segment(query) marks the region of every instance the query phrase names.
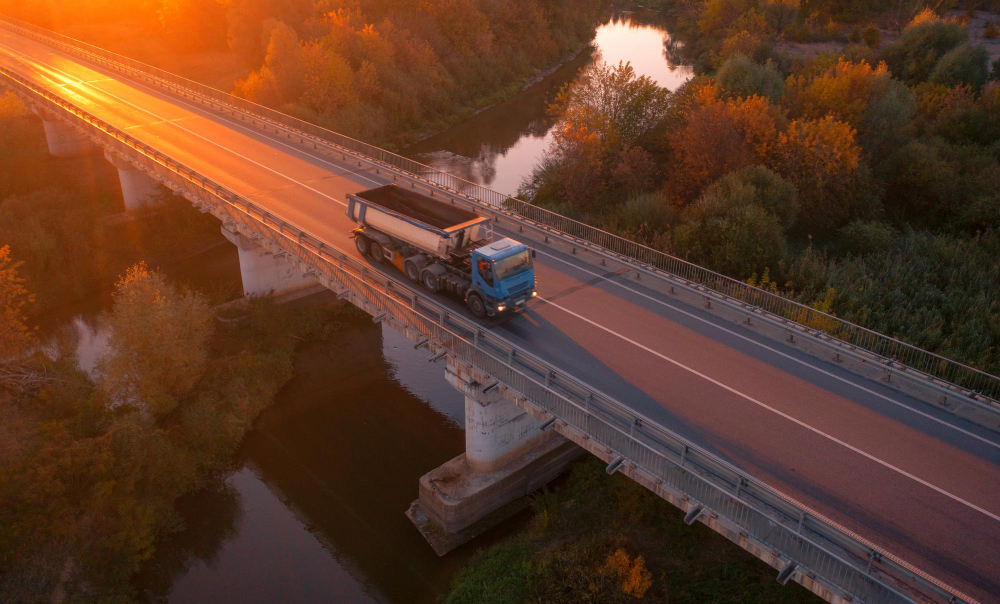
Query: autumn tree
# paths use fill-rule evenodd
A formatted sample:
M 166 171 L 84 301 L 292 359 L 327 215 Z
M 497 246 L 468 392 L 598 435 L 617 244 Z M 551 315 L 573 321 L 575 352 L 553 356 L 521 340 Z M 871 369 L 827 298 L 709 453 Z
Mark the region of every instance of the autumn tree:
M 683 112 L 684 125 L 668 134 L 668 139 L 675 158 L 671 181 L 672 190 L 683 200 L 689 200 L 697 196 L 705 185 L 727 173 L 749 165 L 767 163 L 777 140 L 780 118 L 766 99 L 755 95 L 748 98 L 722 100 L 715 85 L 704 85 L 694 91 L 687 107 Z
M 782 94 L 784 86 L 784 78 L 772 61 L 761 64 L 742 54 L 734 54 L 727 59 L 719 69 L 715 77 L 715 81 L 722 95 L 735 98 L 746 98 L 754 96 L 759 96 L 767 99 L 771 102 L 777 102 Z
M 24 279 L 18 274 L 23 262 L 12 261 L 9 246 L 2 246 L 0 250 L 0 364 L 20 357 L 35 343 L 35 333 L 28 326 L 25 308 L 35 301 L 33 296 L 24 285 Z
M 192 292 L 181 291 L 169 284 L 161 273 L 151 271 L 142 263 L 130 268 L 116 285 L 113 304 L 108 320 L 110 330 L 109 351 L 98 363 L 102 387 L 115 401 L 142 406 L 155 417 L 168 413 L 177 406 L 177 397 L 188 391 L 201 374 L 207 359 L 207 345 L 211 330 L 212 320 L 205 298 Z
M 941 19 L 929 8 L 918 14 L 903 31 L 899 39 L 884 49 L 882 56 L 892 73 L 898 78 L 910 83 L 926 81 L 940 58 L 949 51 L 968 39 L 966 28 L 953 19 Z
M 800 227 L 813 234 L 826 233 L 843 225 L 862 201 L 865 192 L 861 186 L 861 150 L 855 139 L 855 129 L 829 115 L 821 119 L 802 119 L 791 122 L 786 129 L 778 135 L 773 154 L 768 158 L 772 168 L 797 187 L 801 209 L 798 221 Z
M 874 67 L 864 61 L 854 63 L 840 59 L 836 64 L 815 76 L 802 75 L 790 77 L 782 102 L 793 116 L 818 119 L 831 115 L 855 128 L 860 145 L 871 155 L 881 156 L 903 138 L 903 131 L 914 114 L 916 104 L 912 93 L 906 86 L 893 79 L 884 62 Z
M 966 42 L 957 46 L 946 53 L 939 59 L 927 80 L 932 83 L 947 86 L 969 85 L 975 90 L 979 89 L 986 83 L 989 73 L 989 55 L 983 47 Z

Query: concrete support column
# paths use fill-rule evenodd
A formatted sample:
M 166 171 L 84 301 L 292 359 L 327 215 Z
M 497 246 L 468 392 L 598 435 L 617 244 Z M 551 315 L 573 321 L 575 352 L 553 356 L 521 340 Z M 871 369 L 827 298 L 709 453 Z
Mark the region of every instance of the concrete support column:
M 124 202 L 126 210 L 135 209 L 152 201 L 159 191 L 157 182 L 145 173 L 137 169 L 124 159 L 105 150 L 105 158 L 117 168 L 120 180 Z
M 560 474 L 585 451 L 552 430 L 541 431 L 541 423 L 508 398 L 501 387 L 483 392 L 495 380 L 462 362 L 449 360 L 446 370 L 447 380 L 466 396 L 466 452 L 420 478 L 418 500 L 412 504 L 407 514 L 438 554 L 443 555 L 527 506 L 527 496 Z
M 307 276 L 289 260 L 275 256 L 247 237 L 223 225 L 222 230 L 223 235 L 238 247 L 243 290 L 246 295 L 256 296 L 269 294 L 282 295 L 317 286 L 318 282 L 315 278 Z
M 36 114 L 42 119 L 48 149 L 51 155 L 57 157 L 74 157 L 94 153 L 99 149 L 86 135 L 67 123 L 43 111 L 35 110 Z

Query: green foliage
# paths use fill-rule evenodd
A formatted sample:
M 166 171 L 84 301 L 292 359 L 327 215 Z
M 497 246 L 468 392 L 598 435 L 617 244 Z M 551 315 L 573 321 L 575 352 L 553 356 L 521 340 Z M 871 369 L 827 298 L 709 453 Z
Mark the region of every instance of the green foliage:
M 966 42 L 957 46 L 942 56 L 935 66 L 928 79 L 929 82 L 950 87 L 967 84 L 978 90 L 986 82 L 988 75 L 988 53 L 980 46 L 974 46 Z
M 602 222 L 602 227 L 655 248 L 669 248 L 669 230 L 676 221 L 674 211 L 663 193 L 659 191 L 636 194 L 621 204 L 616 206 Z
M 850 252 L 857 254 L 866 254 L 884 252 L 888 251 L 893 245 L 897 236 L 896 230 L 889 224 L 877 221 L 855 221 L 840 230 L 840 234 Z
M 1000 338 L 1000 280 L 996 279 L 1000 266 L 1000 234 L 994 229 L 966 239 L 919 232 L 906 233 L 889 252 L 835 259 L 811 248 L 789 266 L 788 278 L 803 300 L 812 300 L 831 287 L 838 292 L 832 309 L 838 316 L 994 374 L 1000 370 L 1000 351 L 995 344 Z
M 714 270 L 743 279 L 750 276 L 759 266 L 775 266 L 783 259 L 785 251 L 785 239 L 781 221 L 773 212 L 762 206 L 758 199 L 783 207 L 786 214 L 792 211 L 788 185 L 776 178 L 759 190 L 750 180 L 734 175 L 722 179 L 707 188 L 699 200 L 685 210 L 682 216 L 684 223 L 675 229 L 674 237 L 678 250 L 687 258 Z M 779 182 L 784 186 L 774 187 Z
M 881 33 L 877 26 L 873 24 L 870 24 L 860 31 L 860 40 L 870 48 L 878 48 L 881 43 Z
M 718 70 L 715 80 L 724 94 L 730 97 L 749 97 L 756 95 L 766 98 L 773 102 L 777 101 L 782 93 L 784 85 L 784 79 L 774 63 L 769 61 L 762 65 L 741 54 L 734 54 L 727 59 Z
M 530 528 L 523 534 L 512 537 L 475 557 L 453 580 L 452 590 L 444 602 L 455 604 L 470 602 L 575 604 L 579 602 L 625 603 L 648 601 L 693 604 L 709 601 L 721 604 L 814 602 L 816 598 L 797 585 L 781 586 L 774 582 L 772 569 L 699 523 L 689 527 L 683 523 L 683 513 L 630 479 L 620 475 L 606 476 L 602 462 L 592 458 L 574 465 L 564 486 L 554 493 L 550 492 L 534 497 L 535 516 Z
M 894 76 L 910 83 L 926 81 L 940 59 L 952 49 L 968 40 L 966 28 L 953 20 L 942 20 L 935 17 L 913 22 L 906 27 L 898 40 L 884 49 L 883 56 Z

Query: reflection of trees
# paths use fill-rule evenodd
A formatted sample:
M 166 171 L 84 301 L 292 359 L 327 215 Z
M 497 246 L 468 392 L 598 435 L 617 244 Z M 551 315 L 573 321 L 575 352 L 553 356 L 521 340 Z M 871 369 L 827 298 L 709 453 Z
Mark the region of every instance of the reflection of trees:
M 141 599 L 150 602 L 165 602 L 173 584 L 181 576 L 196 562 L 212 565 L 225 543 L 237 534 L 243 517 L 243 513 L 239 493 L 221 477 L 211 481 L 203 490 L 178 499 L 176 507 L 184 526 L 182 530 L 166 538 L 158 544 L 154 556 L 142 567 L 134 582 L 142 590 Z

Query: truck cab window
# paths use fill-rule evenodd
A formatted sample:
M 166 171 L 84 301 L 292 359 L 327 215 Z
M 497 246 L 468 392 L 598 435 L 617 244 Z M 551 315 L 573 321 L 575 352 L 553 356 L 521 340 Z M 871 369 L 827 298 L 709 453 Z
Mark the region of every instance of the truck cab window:
M 478 262 L 478 271 L 481 277 L 488 285 L 493 286 L 493 270 L 490 262 L 481 258 Z

